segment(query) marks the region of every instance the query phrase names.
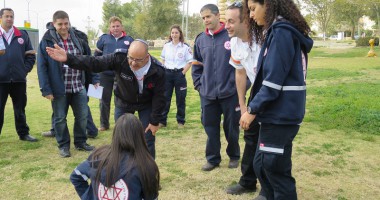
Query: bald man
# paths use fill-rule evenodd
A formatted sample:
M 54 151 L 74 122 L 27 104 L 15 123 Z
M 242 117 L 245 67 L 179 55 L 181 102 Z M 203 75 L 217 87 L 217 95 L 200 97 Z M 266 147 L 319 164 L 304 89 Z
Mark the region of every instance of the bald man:
M 114 91 L 115 97 L 115 120 L 125 113 L 135 113 L 137 110 L 140 120 L 145 128 L 145 136 L 150 153 L 155 159 L 155 135 L 159 128 L 158 124 L 163 112 L 165 105 L 165 72 L 162 64 L 148 53 L 148 46 L 146 42 L 137 38 L 130 46 L 129 50 L 121 49 L 117 49 L 115 53 L 102 56 L 74 56 L 65 52 L 66 51 L 55 44 L 55 48 L 46 47 L 46 50 L 50 57 L 57 61 L 62 62 L 72 68 L 95 72 L 99 72 L 107 70 L 114 70 L 117 83 Z

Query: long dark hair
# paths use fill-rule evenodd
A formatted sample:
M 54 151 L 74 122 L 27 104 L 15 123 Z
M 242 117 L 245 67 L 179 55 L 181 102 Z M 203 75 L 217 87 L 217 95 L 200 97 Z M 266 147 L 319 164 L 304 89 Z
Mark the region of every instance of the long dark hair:
M 244 14 L 247 21 L 249 21 L 249 33 L 252 39 L 254 36 L 256 40 L 261 44 L 264 42 L 265 36 L 263 32 L 270 27 L 276 18 L 280 15 L 286 20 L 293 24 L 302 34 L 307 35 L 312 31 L 296 5 L 292 0 L 244 0 Z M 263 5 L 265 4 L 266 8 L 265 23 L 267 24 L 264 26 L 260 26 L 249 16 L 250 12 L 248 6 L 249 1 Z
M 178 30 L 180 34 L 179 41 L 183 43 L 184 43 L 184 38 L 183 33 L 179 25 L 172 25 L 170 29 L 169 37 L 169 41 L 172 41 L 171 33 L 172 29 L 176 29 Z
M 105 172 L 105 181 L 104 185 L 107 187 L 111 187 L 117 181 L 121 165 L 126 165 L 126 170 L 130 170 L 135 167 L 139 173 L 144 195 L 144 199 L 154 199 L 158 194 L 159 183 L 160 177 L 157 165 L 149 153 L 144 136 L 144 130 L 140 120 L 132 114 L 125 114 L 117 120 L 113 133 L 112 142 L 110 145 L 103 146 L 94 151 L 92 157 L 92 163 L 98 163 L 95 179 L 97 184 L 100 182 L 101 174 Z M 126 163 L 121 162 L 127 153 L 128 155 L 128 159 Z

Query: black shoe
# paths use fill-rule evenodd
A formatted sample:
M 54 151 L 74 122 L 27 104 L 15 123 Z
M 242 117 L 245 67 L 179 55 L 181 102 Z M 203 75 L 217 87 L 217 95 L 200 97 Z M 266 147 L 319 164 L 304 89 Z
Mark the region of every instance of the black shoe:
M 87 138 L 95 139 L 97 136 L 98 135 L 93 135 L 87 134 Z
M 70 152 L 69 147 L 61 147 L 63 148 L 59 148 L 59 153 L 62 158 L 70 157 L 71 156 Z
M 37 139 L 32 136 L 28 134 L 29 135 L 20 136 L 19 139 L 25 141 L 32 142 L 36 142 L 39 140 Z
M 208 162 L 206 164 L 202 166 L 202 170 L 205 171 L 210 171 L 216 168 L 217 167 L 219 167 L 219 164 L 215 165 L 212 164 Z
M 239 195 L 245 193 L 251 193 L 256 192 L 256 187 L 254 188 L 248 188 L 244 187 L 239 184 L 234 185 L 230 186 L 226 189 L 226 193 L 228 194 Z
M 75 145 L 75 148 L 78 150 L 89 151 L 91 151 L 96 147 L 92 146 L 88 145 L 90 144 L 84 143 L 83 144 L 77 145 Z
M 239 164 L 239 160 L 230 160 L 229 163 L 228 168 L 237 168 Z

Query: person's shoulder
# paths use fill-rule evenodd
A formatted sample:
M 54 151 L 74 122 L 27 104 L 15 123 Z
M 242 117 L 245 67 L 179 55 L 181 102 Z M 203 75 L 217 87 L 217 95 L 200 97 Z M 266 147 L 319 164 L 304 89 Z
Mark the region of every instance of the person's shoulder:
M 106 33 L 102 34 L 99 38 L 99 40 L 103 40 L 107 38 L 108 37 L 110 37 L 110 34 L 107 34 Z
M 164 65 L 157 59 L 155 57 L 151 56 L 151 60 L 152 64 L 156 65 L 157 67 L 162 68 L 164 69 Z
M 196 41 L 202 37 L 206 35 L 205 32 L 202 32 L 200 33 L 196 36 L 195 41 Z

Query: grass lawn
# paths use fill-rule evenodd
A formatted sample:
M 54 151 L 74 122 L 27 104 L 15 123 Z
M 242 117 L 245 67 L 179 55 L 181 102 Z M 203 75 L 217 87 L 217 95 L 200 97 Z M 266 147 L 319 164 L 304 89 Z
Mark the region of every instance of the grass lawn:
M 340 200 L 351 199 L 380 199 L 380 161 L 379 157 L 380 147 L 380 62 L 379 58 L 365 58 L 368 48 L 333 49 L 329 48 L 315 48 L 310 55 L 309 69 L 307 77 L 308 89 L 306 117 L 294 142 L 293 155 L 293 174 L 296 179 L 299 199 L 336 199 Z M 50 129 L 51 103 L 40 95 L 36 67 L 28 76 L 28 104 L 26 108 L 27 121 L 32 135 L 37 137 L 40 141 L 36 143 L 29 143 L 18 140 L 14 125 L 12 105 L 9 97 L 5 110 L 5 121 L 0 140 L 0 199 L 79 199 L 69 180 L 69 175 L 78 164 L 88 157 L 88 153 L 77 151 L 71 148 L 72 157 L 64 159 L 59 157 L 55 138 L 41 138 L 41 132 Z M 174 96 L 167 127 L 159 130 L 156 140 L 156 158 L 161 174 L 161 184 L 160 199 L 188 199 L 192 200 L 203 199 L 253 199 L 258 193 L 237 196 L 225 194 L 224 190 L 228 185 L 235 184 L 241 175 L 240 169 L 227 169 L 228 158 L 225 152 L 226 142 L 222 133 L 221 135 L 222 147 L 221 151 L 223 160 L 220 167 L 210 172 L 204 172 L 199 169 L 205 162 L 204 153 L 205 149 L 206 135 L 200 122 L 200 109 L 199 96 L 193 88 L 190 73 L 187 73 L 188 91 L 186 110 L 186 124 L 184 129 L 177 129 L 175 115 L 176 109 Z M 110 143 L 112 132 L 110 130 L 99 134 L 98 138 L 87 140 L 91 145 L 99 146 Z M 98 100 L 91 99 L 89 104 L 91 108 L 95 124 L 99 125 L 99 115 Z M 68 121 L 69 131 L 73 129 L 73 111 L 69 111 Z M 241 131 L 240 144 L 243 152 L 244 142 Z M 156 50 L 150 53 L 159 58 L 160 51 Z

